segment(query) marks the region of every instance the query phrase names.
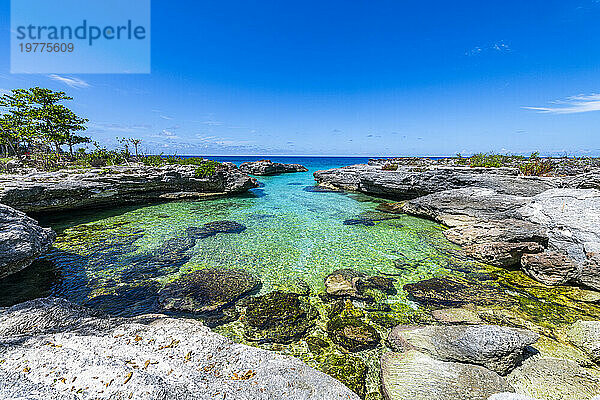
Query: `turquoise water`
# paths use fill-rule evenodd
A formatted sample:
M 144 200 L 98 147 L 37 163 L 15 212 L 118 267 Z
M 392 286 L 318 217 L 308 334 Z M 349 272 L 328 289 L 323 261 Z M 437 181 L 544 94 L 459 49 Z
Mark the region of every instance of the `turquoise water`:
M 314 171 L 363 162 L 367 159 L 319 158 L 271 158 L 275 161 L 301 163 L 309 167 L 309 172 L 258 178 L 262 186 L 245 195 L 198 202 L 177 202 L 56 216 L 41 222 L 52 225 L 59 233 L 55 248 L 50 254 L 30 268 L 0 283 L 0 305 L 7 305 L 42 295 L 58 295 L 120 315 L 129 315 L 156 311 L 155 288 L 181 274 L 197 269 L 211 267 L 240 268 L 250 271 L 262 280 L 261 292 L 292 287 L 302 280 L 317 292 L 322 291 L 325 276 L 336 269 L 351 268 L 370 274 L 380 274 L 395 277 L 398 295 L 388 298 L 387 302 L 406 301 L 402 284 L 419 281 L 448 270 L 469 271 L 478 266 L 460 257 L 455 247 L 443 239 L 441 225 L 408 216 L 379 213 L 376 206 L 386 200 L 359 194 L 311 191 Z M 192 240 L 185 229 L 220 220 L 234 221 L 247 227 L 242 233 L 222 233 L 202 239 Z M 228 158 L 216 159 L 239 163 L 253 158 Z M 409 261 L 412 266 L 409 270 L 397 268 L 397 264 Z

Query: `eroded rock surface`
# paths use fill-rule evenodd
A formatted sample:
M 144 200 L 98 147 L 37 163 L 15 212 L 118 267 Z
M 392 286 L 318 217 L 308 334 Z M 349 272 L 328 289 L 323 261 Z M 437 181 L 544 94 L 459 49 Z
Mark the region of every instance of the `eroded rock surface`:
M 505 379 L 496 373 L 478 365 L 439 361 L 427 355 L 414 350 L 403 353 L 385 353 L 381 359 L 381 374 L 382 390 L 387 400 L 486 400 L 495 393 L 508 392 L 515 392 Z
M 126 319 L 106 317 L 63 300 L 49 298 L 32 301 L 0 311 L 0 398 L 7 399 L 65 400 L 120 399 L 134 398 L 155 400 L 170 399 L 184 400 L 218 398 L 245 400 L 266 399 L 315 400 L 359 400 L 358 396 L 334 379 L 311 368 L 294 358 L 239 344 L 212 332 L 196 320 L 149 315 Z
M 307 168 L 299 164 L 286 164 L 273 162 L 269 160 L 258 160 L 260 161 L 248 162 L 242 163 L 239 168 L 242 172 L 254 175 L 274 175 L 283 173 L 304 172 L 308 171 Z
M 522 196 L 532 196 L 560 185 L 562 180 L 555 178 L 524 177 L 515 175 L 515 171 L 511 169 L 494 169 L 459 167 L 419 167 L 401 166 L 395 171 L 382 170 L 380 165 L 369 165 L 362 164 L 315 172 L 314 177 L 317 182 L 348 190 L 358 191 L 371 194 L 400 199 L 408 199 L 448 190 L 469 187 L 478 187 L 491 189 L 504 194 L 510 194 Z
M 389 336 L 388 340 L 394 349 L 398 351 L 418 350 L 439 360 L 459 362 L 481 365 L 502 375 L 506 375 L 522 361 L 525 348 L 535 343 L 538 339 L 538 335 L 530 331 L 493 325 L 477 325 L 473 326 L 400 326 L 393 329 Z
M 224 195 L 244 192 L 257 186 L 256 181 L 235 167 L 225 164 L 218 165 L 213 175 L 206 177 L 195 177 L 196 165 L 168 165 L 160 167 L 152 167 L 136 164 L 131 166 L 119 166 L 82 170 L 63 170 L 56 172 L 41 172 L 24 175 L 0 175 L 0 202 L 25 212 L 59 211 L 130 204 L 137 204 L 152 201 L 188 199 L 200 199 L 216 195 Z
M 0 204 L 0 279 L 23 269 L 30 265 L 35 259 L 46 252 L 52 245 L 57 235 L 49 228 L 43 228 L 33 219 L 23 213 L 5 205 Z
M 574 345 L 581 349 L 598 364 L 600 364 L 600 321 L 585 321 L 579 320 L 570 327 L 567 332 L 567 336 Z

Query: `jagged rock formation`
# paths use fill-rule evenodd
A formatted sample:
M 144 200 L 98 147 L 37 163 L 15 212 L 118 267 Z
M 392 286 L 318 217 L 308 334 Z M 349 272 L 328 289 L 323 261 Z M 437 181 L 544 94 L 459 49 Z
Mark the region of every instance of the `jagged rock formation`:
M 307 168 L 299 164 L 291 164 L 275 163 L 269 160 L 258 160 L 260 161 L 248 162 L 242 163 L 239 168 L 243 172 L 248 174 L 265 176 L 268 175 L 274 175 L 283 173 L 304 172 L 308 171 Z
M 57 235 L 49 228 L 43 228 L 34 220 L 23 213 L 5 205 L 0 204 L 0 279 L 13 273 L 20 271 L 28 266 L 38 257 L 44 253 L 51 247 Z
M 78 209 L 142 203 L 156 201 L 187 199 L 200 199 L 212 196 L 241 193 L 258 186 L 255 180 L 231 165 L 225 164 L 219 165 L 211 176 L 203 177 L 195 177 L 196 165 L 168 165 L 160 167 L 153 167 L 136 164 L 131 166 L 119 166 L 80 170 L 74 169 L 55 172 L 41 172 L 22 175 L 0 175 L 0 202 L 25 212 L 52 212 Z

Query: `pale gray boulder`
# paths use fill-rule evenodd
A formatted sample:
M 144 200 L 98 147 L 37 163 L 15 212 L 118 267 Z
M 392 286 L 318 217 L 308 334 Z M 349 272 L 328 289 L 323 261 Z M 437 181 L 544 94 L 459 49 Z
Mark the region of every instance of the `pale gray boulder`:
M 46 298 L 25 303 L 0 311 L 0 399 L 42 399 L 47 400 L 80 399 L 126 399 L 131 398 L 155 400 L 229 399 L 233 400 L 280 399 L 359 400 L 358 396 L 334 379 L 309 367 L 297 359 L 236 343 L 211 331 L 196 320 L 153 315 L 148 315 L 127 319 L 106 317 L 60 299 Z
M 504 378 L 496 373 L 478 365 L 439 361 L 423 353 L 413 350 L 403 353 L 384 353 L 381 359 L 381 385 L 384 396 L 388 400 L 487 400 L 493 393 L 510 392 L 514 391 Z
M 586 353 L 596 363 L 600 364 L 600 321 L 589 321 L 577 320 L 567 331 L 567 336 L 571 343 Z
M 402 325 L 393 329 L 387 339 L 395 351 L 403 351 L 416 350 L 427 354 L 439 360 L 467 363 L 481 365 L 502 375 L 506 375 L 521 362 L 526 348 L 536 342 L 539 338 L 538 334 L 522 329 L 491 325 L 455 326 L 412 326 Z
M 27 267 L 37 258 L 43 254 L 51 247 L 57 235 L 49 228 L 43 228 L 33 219 L 23 213 L 5 205 L 0 204 L 0 279 L 19 271 Z

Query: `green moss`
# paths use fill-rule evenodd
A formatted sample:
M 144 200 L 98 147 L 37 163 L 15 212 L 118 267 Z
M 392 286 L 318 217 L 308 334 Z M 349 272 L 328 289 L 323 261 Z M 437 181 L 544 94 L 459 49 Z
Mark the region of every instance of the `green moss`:
M 367 372 L 367 365 L 359 358 L 345 355 L 331 354 L 325 358 L 319 369 L 330 376 L 340 381 L 350 389 L 363 398 L 365 395 L 365 384 Z
M 268 294 L 249 299 L 244 319 L 246 327 L 245 335 L 248 340 L 260 342 L 267 342 L 288 343 L 298 339 L 306 333 L 318 316 L 318 311 L 298 294 L 275 291 Z
M 310 352 L 317 356 L 325 352 L 330 347 L 330 343 L 323 339 L 315 336 L 310 336 L 305 339 Z
M 339 316 L 327 322 L 327 331 L 330 338 L 336 343 L 348 350 L 354 352 L 376 347 L 382 338 L 374 327 L 355 317 L 347 317 Z

